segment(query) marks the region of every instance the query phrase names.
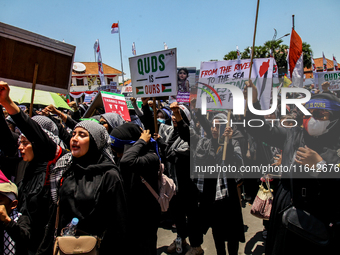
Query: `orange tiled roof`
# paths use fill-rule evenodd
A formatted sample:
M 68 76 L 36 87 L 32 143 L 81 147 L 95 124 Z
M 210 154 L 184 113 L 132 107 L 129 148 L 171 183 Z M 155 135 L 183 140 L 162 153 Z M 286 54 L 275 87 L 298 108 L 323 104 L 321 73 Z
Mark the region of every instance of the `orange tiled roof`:
M 323 59 L 322 57 L 320 58 L 315 58 L 314 60 L 317 72 L 323 72 Z M 306 78 L 313 78 L 313 76 L 312 67 L 310 68 L 304 68 L 304 72 L 306 76 Z M 334 61 L 326 58 L 327 64 L 327 70 L 329 71 L 333 71 L 334 69 L 333 62 Z
M 321 70 L 322 72 L 323 68 L 323 59 L 322 57 L 320 58 L 315 58 L 314 60 L 317 71 Z M 333 60 L 327 59 L 326 57 L 327 65 L 327 69 L 328 71 L 332 71 L 334 67 L 333 64 Z M 311 71 L 312 71 L 312 67 L 310 68 L 304 68 L 304 72 Z
M 124 82 L 124 86 L 125 86 L 131 83 L 131 79 L 128 80 Z M 121 86 L 123 85 L 121 84 L 120 84 Z
M 85 72 L 81 73 L 75 72 L 72 70 L 72 75 L 76 76 L 80 76 L 85 75 L 83 76 L 94 75 L 98 75 L 98 63 L 96 62 L 79 62 L 86 66 L 86 68 Z M 102 62 L 104 74 L 107 75 L 121 75 L 122 73 L 122 72 L 114 68 L 103 63 Z

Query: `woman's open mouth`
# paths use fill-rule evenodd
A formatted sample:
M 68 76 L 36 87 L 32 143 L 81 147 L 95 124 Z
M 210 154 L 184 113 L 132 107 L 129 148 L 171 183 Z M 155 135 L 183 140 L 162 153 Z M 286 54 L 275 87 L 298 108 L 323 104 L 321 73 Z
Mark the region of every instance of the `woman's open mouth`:
M 79 150 L 80 148 L 80 146 L 74 145 L 72 145 L 71 148 L 73 151 Z

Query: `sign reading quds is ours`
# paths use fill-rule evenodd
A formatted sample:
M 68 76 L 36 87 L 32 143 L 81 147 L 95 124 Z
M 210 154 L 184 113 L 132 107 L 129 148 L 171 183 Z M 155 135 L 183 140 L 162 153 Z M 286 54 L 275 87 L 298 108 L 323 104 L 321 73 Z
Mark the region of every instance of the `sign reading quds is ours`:
M 132 92 L 134 97 L 150 97 L 169 96 L 177 94 L 177 65 L 176 48 L 166 50 L 138 56 L 130 58 L 129 60 L 131 75 Z

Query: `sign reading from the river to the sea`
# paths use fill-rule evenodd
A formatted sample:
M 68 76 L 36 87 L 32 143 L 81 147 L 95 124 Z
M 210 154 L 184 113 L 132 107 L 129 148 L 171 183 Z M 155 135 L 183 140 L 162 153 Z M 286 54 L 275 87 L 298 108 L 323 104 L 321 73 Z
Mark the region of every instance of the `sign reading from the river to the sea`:
M 242 59 L 240 60 L 214 61 L 202 62 L 201 65 L 198 86 L 196 107 L 201 107 L 202 94 L 207 94 L 207 108 L 232 109 L 233 107 L 233 95 L 227 88 L 215 88 L 216 85 L 221 84 L 234 85 L 243 91 L 245 84 L 249 77 L 250 67 L 250 59 Z M 252 80 L 258 91 L 258 98 L 261 104 L 262 109 L 269 109 L 272 84 L 273 70 L 273 61 L 269 58 L 253 59 L 253 64 L 251 76 Z

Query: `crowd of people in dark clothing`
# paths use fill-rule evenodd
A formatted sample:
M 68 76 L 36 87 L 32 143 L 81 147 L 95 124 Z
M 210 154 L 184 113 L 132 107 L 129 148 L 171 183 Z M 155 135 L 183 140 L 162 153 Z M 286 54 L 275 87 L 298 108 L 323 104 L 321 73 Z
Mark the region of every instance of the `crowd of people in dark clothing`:
M 241 200 L 254 200 L 261 179 L 249 179 L 246 175 L 230 176 L 223 171 L 211 179 L 193 175 L 195 166 L 212 165 L 231 165 L 238 169 L 247 165 L 280 165 L 285 166 L 304 165 L 327 168 L 340 163 L 340 137 L 339 132 L 340 100 L 331 93 L 316 93 L 306 105 L 312 116 L 305 116 L 298 108 L 287 107 L 288 114 L 283 117 L 278 110 L 263 119 L 281 119 L 273 125 L 265 121 L 263 126 L 255 128 L 241 125 L 221 125 L 230 119 L 239 122 L 262 118 L 248 111 L 245 116 L 236 116 L 230 111 L 210 111 L 206 117 L 195 106 L 194 99 L 189 105 L 163 102 L 152 109 L 149 98 L 142 98 L 143 105 L 140 110 L 136 104 L 136 99 L 130 98 L 135 110 L 130 110 L 131 122 L 127 122 L 117 113 L 103 113 L 99 108 L 92 118 L 82 119 L 87 105 L 71 104 L 73 111 L 66 112 L 51 105 L 35 111 L 32 118 L 9 97 L 10 87 L 4 82 L 0 82 L 0 128 L 2 136 L 0 144 L 0 237 L 0 254 L 52 254 L 55 237 L 61 235 L 61 230 L 75 217 L 79 219 L 77 236 L 85 233 L 101 238 L 99 254 L 134 254 L 157 255 L 157 231 L 162 218 L 167 217 L 176 228 L 177 238 L 167 247 L 167 254 L 182 250 L 187 255 L 197 255 L 205 253 L 202 247 L 204 236 L 211 227 L 217 255 L 238 255 L 240 242 L 245 242 Z M 281 176 L 262 176 L 274 186 L 274 198 L 270 219 L 264 221 L 263 236 L 266 240 L 265 254 L 336 254 L 340 249 L 336 241 L 339 237 L 340 217 L 340 206 L 336 200 L 340 187 L 339 178 L 329 178 L 322 172 L 307 178 L 296 178 L 283 172 Z M 329 227 L 330 241 L 327 246 L 320 246 L 291 231 L 284 226 L 282 220 L 282 213 L 292 205 L 313 215 Z M 159 179 L 164 167 L 164 173 L 176 186 L 175 195 L 171 198 L 168 210 L 165 214 L 146 183 L 155 191 L 159 193 Z M 248 81 L 246 87 L 253 87 L 253 106 L 260 110 L 256 87 Z M 59 220 L 56 225 L 56 215 L 59 207 Z

